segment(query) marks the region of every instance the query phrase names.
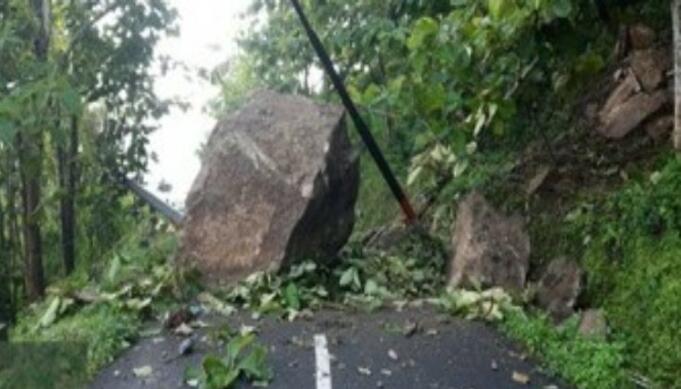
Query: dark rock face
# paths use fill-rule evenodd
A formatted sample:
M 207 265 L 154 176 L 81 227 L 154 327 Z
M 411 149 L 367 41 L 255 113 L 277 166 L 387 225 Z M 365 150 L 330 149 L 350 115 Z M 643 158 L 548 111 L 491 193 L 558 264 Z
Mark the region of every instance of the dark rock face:
M 495 210 L 484 198 L 481 194 L 474 192 L 464 198 L 459 204 L 453 240 L 454 256 L 450 263 L 449 272 L 450 284 L 455 287 L 488 287 L 499 286 L 511 292 L 521 293 L 524 287 L 529 266 L 530 244 L 529 237 L 525 230 L 524 223 L 520 217 L 508 217 Z
M 561 321 L 567 318 L 573 314 L 575 305 L 583 287 L 583 271 L 575 261 L 571 261 L 564 258 L 559 258 L 554 260 L 550 263 L 540 279 L 537 291 L 536 300 L 538 306 L 547 311 L 555 321 Z
M 186 200 L 186 214 L 181 243 L 180 256 L 182 263 L 196 266 L 210 284 L 228 283 L 245 277 L 255 271 L 274 270 L 296 258 L 316 258 L 330 260 L 344 244 L 351 234 L 354 222 L 354 207 L 359 187 L 359 165 L 346 132 L 343 110 L 336 106 L 318 104 L 302 97 L 287 96 L 268 91 L 259 91 L 252 96 L 249 103 L 229 118 L 220 122 L 210 136 L 199 173 Z

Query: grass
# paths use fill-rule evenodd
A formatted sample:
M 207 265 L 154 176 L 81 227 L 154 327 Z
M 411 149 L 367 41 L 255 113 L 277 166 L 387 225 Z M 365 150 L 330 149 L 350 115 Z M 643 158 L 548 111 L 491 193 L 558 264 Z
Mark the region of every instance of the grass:
M 13 331 L 12 342 L 35 342 L 39 343 L 48 342 L 67 342 L 85 344 L 87 348 L 87 364 L 86 368 L 88 376 L 94 375 L 99 369 L 112 361 L 114 357 L 127 348 L 135 338 L 141 325 L 141 321 L 134 314 L 106 305 L 93 305 L 84 308 L 75 314 L 65 317 L 46 329 L 34 330 L 34 316 L 24 317 L 17 328 Z
M 80 269 L 72 275 L 48 287 L 48 297 L 43 301 L 28 307 L 20 313 L 17 324 L 11 330 L 10 339 L 12 343 L 26 342 L 30 343 L 65 342 L 84 344 L 87 350 L 86 368 L 88 377 L 92 377 L 99 369 L 109 363 L 135 340 L 145 320 L 156 311 L 161 311 L 171 304 L 176 304 L 174 273 L 166 260 L 175 248 L 175 237 L 171 234 L 155 230 L 146 223 L 142 223 L 131 231 L 106 258 L 91 269 Z M 88 303 L 78 302 L 73 296 L 78 291 L 87 291 L 98 298 L 98 302 Z M 57 299 L 59 308 L 49 320 L 50 307 Z
M 681 363 L 681 280 L 681 238 L 677 232 L 670 232 L 659 238 L 643 237 L 633 237 L 624 244 L 621 250 L 622 257 L 614 262 L 606 252 L 605 246 L 599 244 L 589 250 L 587 258 L 594 287 L 600 290 L 599 296 L 606 311 L 612 327 L 616 330 L 615 337 L 626 345 L 628 367 L 646 376 L 661 387 L 670 388 L 681 388 L 681 376 L 678 371 Z
M 580 388 L 616 389 L 629 387 L 623 369 L 625 359 L 623 343 L 617 342 L 609 342 L 598 340 L 587 339 L 578 334 L 578 322 L 575 317 L 558 328 L 544 315 L 519 311 L 513 311 L 508 313 L 501 325 L 502 330 L 511 337 L 520 341 L 536 356 L 540 357 L 549 369 L 563 377 Z
M 581 304 L 603 308 L 611 328 L 611 338 L 622 347 L 623 366 L 633 375 L 644 377 L 653 388 L 681 388 L 681 376 L 677 373 L 681 362 L 681 291 L 681 200 L 681 162 L 674 154 L 667 154 L 658 159 L 652 171 L 638 173 L 635 178 L 620 188 L 612 191 L 599 199 L 591 199 L 575 205 L 574 209 L 566 219 L 554 221 L 555 230 L 560 232 L 568 245 L 572 245 L 570 254 L 582 259 L 587 275 L 587 289 Z M 569 361 L 565 361 L 559 370 L 572 377 Z

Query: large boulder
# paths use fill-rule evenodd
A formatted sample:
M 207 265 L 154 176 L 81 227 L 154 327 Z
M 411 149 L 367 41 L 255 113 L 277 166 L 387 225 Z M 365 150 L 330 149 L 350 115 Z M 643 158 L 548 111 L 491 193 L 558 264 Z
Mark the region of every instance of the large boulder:
M 498 286 L 515 293 L 520 293 L 524 287 L 529 266 L 530 244 L 529 236 L 526 232 L 522 218 L 518 216 L 508 217 L 495 210 L 480 193 L 474 192 L 465 197 L 459 204 L 453 239 L 454 256 L 449 265 L 449 281 L 451 286 L 473 288 Z
M 331 259 L 350 237 L 354 222 L 354 205 L 357 197 L 359 181 L 359 163 L 350 143 L 344 123 L 344 112 L 339 106 L 319 104 L 302 97 L 281 95 L 270 91 L 261 91 L 252 95 L 248 103 L 231 117 L 220 122 L 211 134 L 202 158 L 202 167 L 186 200 L 186 217 L 184 223 L 179 257 L 182 262 L 196 267 L 210 284 L 224 284 L 241 279 L 254 272 L 275 270 L 297 258 Z

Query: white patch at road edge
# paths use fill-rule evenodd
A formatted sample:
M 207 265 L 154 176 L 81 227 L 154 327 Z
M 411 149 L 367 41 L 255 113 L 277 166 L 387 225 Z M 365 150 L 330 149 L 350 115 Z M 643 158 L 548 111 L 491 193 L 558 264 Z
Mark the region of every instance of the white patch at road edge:
M 332 389 L 330 362 L 327 339 L 324 334 L 319 334 L 314 336 L 315 353 L 316 363 L 316 389 Z

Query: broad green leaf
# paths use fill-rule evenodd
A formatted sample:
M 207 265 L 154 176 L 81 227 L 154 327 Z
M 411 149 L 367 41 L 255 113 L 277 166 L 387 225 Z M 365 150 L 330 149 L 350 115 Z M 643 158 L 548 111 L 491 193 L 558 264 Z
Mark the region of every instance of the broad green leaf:
M 238 378 L 240 373 L 238 369 L 226 365 L 219 358 L 212 356 L 207 356 L 203 361 L 202 366 L 205 377 L 206 388 L 211 389 L 223 389 L 231 387 L 235 383 Z
M 301 305 L 299 293 L 297 286 L 293 283 L 289 283 L 284 292 L 286 303 L 288 307 L 295 310 L 301 310 Z
M 370 105 L 376 102 L 376 101 L 381 95 L 381 90 L 377 85 L 372 83 L 367 87 L 362 96 L 362 103 L 366 105 Z
M 411 34 L 407 42 L 407 47 L 412 50 L 417 49 L 424 45 L 427 39 L 434 35 L 438 33 L 439 29 L 439 23 L 434 19 L 430 17 L 422 17 L 415 23 L 412 29 Z
M 447 97 L 446 92 L 442 84 L 439 84 L 428 87 L 422 87 L 418 88 L 418 93 L 417 98 L 419 101 L 419 106 L 421 110 L 428 114 L 440 109 L 444 106 Z
M 570 15 L 572 11 L 572 7 L 571 0 L 553 0 L 552 10 L 554 15 L 559 18 L 566 18 Z
M 242 351 L 253 343 L 255 339 L 255 335 L 251 333 L 252 334 L 238 336 L 228 343 L 226 350 L 227 356 L 226 354 L 225 360 L 228 366 L 235 366 L 238 357 Z
M 345 287 L 350 286 L 357 288 L 361 286 L 359 280 L 359 276 L 357 268 L 353 267 L 350 267 L 342 274 L 339 283 L 341 287 Z
M 379 295 L 380 289 L 376 281 L 372 279 L 369 279 L 366 283 L 364 288 L 364 292 L 365 294 L 370 296 Z
M 501 11 L 503 4 L 504 0 L 488 0 L 488 9 L 490 13 L 493 17 L 497 18 L 501 15 Z
M 107 282 L 113 285 L 116 281 L 121 270 L 122 265 L 120 256 L 116 254 L 113 258 L 109 267 L 106 277 Z
M 61 297 L 55 297 L 51 302 L 47 309 L 41 318 L 39 322 L 39 327 L 45 328 L 50 326 L 56 321 L 60 306 L 61 302 Z
M 488 0 L 488 8 L 490 13 L 493 18 L 498 19 L 502 17 L 505 12 L 509 9 L 510 0 Z
M 423 166 L 417 166 L 410 171 L 407 181 L 407 185 L 410 186 L 414 184 L 420 176 L 423 171 Z
M 136 311 L 141 311 L 150 306 L 153 299 L 149 298 L 142 299 L 138 298 L 130 298 L 132 299 L 128 299 L 125 303 L 125 306 L 130 309 Z
M 267 364 L 267 352 L 265 348 L 261 346 L 255 346 L 247 357 L 238 363 L 238 369 L 244 373 L 249 379 L 260 381 L 268 381 L 271 379 L 272 373 Z

